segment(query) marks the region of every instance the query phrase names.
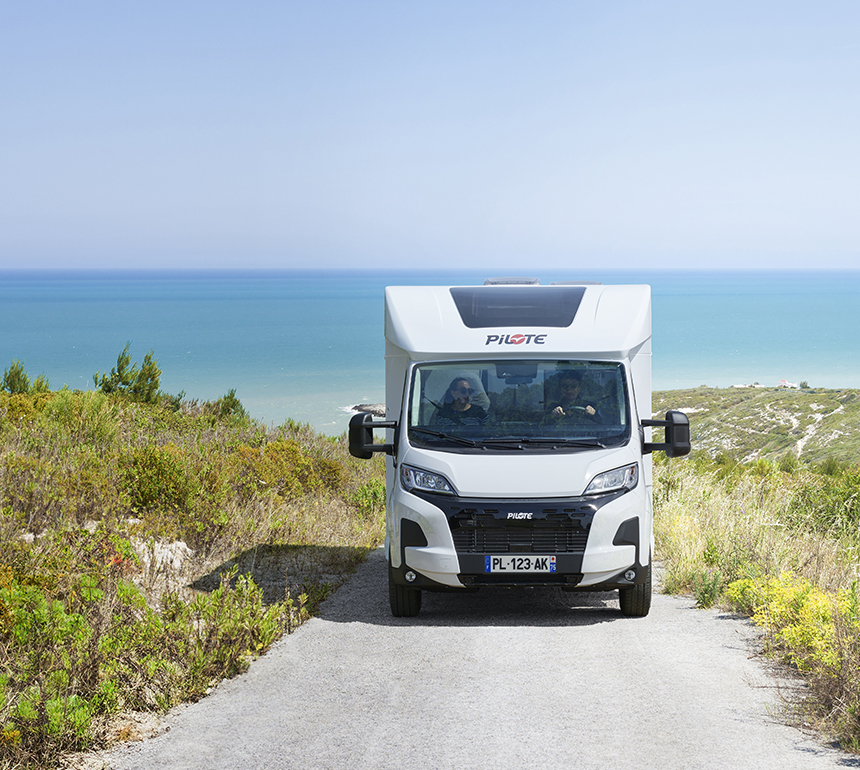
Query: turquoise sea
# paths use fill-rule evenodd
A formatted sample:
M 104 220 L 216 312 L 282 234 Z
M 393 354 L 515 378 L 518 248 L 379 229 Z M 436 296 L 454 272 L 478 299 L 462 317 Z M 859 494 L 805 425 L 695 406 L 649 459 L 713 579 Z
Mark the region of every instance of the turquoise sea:
M 283 271 L 0 271 L 0 369 L 6 369 L 13 359 L 22 359 L 31 378 L 44 373 L 53 387 L 92 388 L 95 371 L 109 371 L 125 344 L 130 341 L 133 359 L 139 362 L 151 348 L 162 370 L 161 389 L 199 399 L 215 399 L 233 388 L 249 413 L 275 426 L 290 417 L 333 435 L 346 430 L 350 405 L 384 400 L 383 287 L 398 284 L 480 284 L 487 277 L 511 272 L 379 270 L 287 270 Z M 759 383 L 772 386 L 783 380 L 823 387 L 860 387 L 860 271 L 715 271 L 579 270 L 527 270 L 543 282 L 578 279 L 617 283 L 649 283 L 653 291 L 653 381 L 655 389 Z

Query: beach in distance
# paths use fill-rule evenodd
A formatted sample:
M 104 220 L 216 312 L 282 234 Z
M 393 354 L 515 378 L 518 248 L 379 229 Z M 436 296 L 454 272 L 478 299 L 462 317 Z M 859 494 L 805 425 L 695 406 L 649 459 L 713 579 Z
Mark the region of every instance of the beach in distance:
M 497 275 L 529 275 L 546 284 L 560 280 L 594 280 L 606 283 L 646 283 L 652 286 L 653 342 L 653 388 L 657 390 L 758 383 L 775 387 L 781 380 L 830 388 L 860 388 L 860 342 L 855 329 L 860 311 L 860 271 L 802 271 L 604 270 L 573 268 L 565 269 L 454 271 L 392 270 L 172 271 L 2 271 L 0 275 L 0 367 L 22 359 L 29 376 L 46 375 L 52 388 L 92 389 L 95 371 L 109 371 L 127 342 L 135 362 L 152 350 L 162 370 L 161 387 L 167 392 L 201 400 L 217 399 L 232 388 L 251 415 L 275 426 L 291 418 L 334 436 L 346 430 L 352 405 L 384 402 L 383 290 L 386 285 L 473 285 Z

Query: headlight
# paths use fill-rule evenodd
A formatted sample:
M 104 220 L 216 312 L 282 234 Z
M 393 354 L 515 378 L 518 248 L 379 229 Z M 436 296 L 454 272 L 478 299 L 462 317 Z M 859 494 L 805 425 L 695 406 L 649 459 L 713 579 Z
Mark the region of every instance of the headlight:
M 637 485 L 639 472 L 637 463 L 601 473 L 594 477 L 587 487 L 584 493 L 586 495 L 595 494 L 599 494 L 626 489 L 632 489 Z
M 401 465 L 400 474 L 401 483 L 404 489 L 408 490 L 417 489 L 425 491 L 446 494 L 454 494 L 454 490 L 450 483 L 441 475 L 422 470 L 405 465 Z

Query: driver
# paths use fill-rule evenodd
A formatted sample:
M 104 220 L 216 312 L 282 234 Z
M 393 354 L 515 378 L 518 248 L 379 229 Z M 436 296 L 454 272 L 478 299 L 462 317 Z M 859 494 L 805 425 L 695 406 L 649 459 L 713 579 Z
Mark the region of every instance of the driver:
M 601 419 L 596 407 L 591 403 L 580 400 L 582 385 L 582 373 L 574 370 L 566 370 L 558 376 L 558 385 L 560 393 L 560 399 L 549 406 L 548 415 L 553 420 L 588 420 L 600 423 Z

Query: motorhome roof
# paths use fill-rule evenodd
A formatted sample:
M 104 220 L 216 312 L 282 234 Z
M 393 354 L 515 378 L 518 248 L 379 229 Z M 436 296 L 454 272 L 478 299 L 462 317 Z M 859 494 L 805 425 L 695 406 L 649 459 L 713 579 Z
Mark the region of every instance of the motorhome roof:
M 408 352 L 413 359 L 458 355 L 497 355 L 538 356 L 549 354 L 585 354 L 596 357 L 626 358 L 634 351 L 650 352 L 651 320 L 650 287 L 646 285 L 571 284 L 543 286 L 536 284 L 499 284 L 479 286 L 392 286 L 385 290 L 385 335 L 389 342 Z

